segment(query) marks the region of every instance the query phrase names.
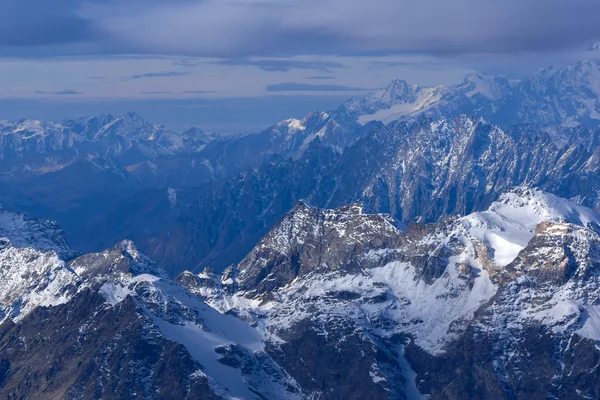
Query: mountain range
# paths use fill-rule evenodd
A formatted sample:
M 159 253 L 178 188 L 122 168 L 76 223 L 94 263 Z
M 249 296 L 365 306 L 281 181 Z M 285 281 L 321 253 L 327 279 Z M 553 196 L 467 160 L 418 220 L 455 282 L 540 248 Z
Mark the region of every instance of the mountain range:
M 318 207 L 336 207 L 355 201 L 363 201 L 368 211 L 391 213 L 402 225 L 412 221 L 433 222 L 448 215 L 465 214 L 488 207 L 500 194 L 516 185 L 535 186 L 593 208 L 600 208 L 598 174 L 599 153 L 598 112 L 600 62 L 593 60 L 543 70 L 533 77 L 517 82 L 498 76 L 471 75 L 455 86 L 419 87 L 397 79 L 384 89 L 353 99 L 331 112 L 314 112 L 301 119 L 287 119 L 259 133 L 224 136 L 206 134 L 195 128 L 177 134 L 159 125 L 148 123 L 133 113 L 53 123 L 35 121 L 3 122 L 0 132 L 0 180 L 4 186 L 0 199 L 6 208 L 56 220 L 66 229 L 72 245 L 81 252 L 98 251 L 122 240 L 133 239 L 143 251 L 173 274 L 210 265 L 219 271 L 242 258 L 267 230 L 301 198 Z
M 242 260 L 220 274 L 209 268 L 197 274 L 185 271 L 172 280 L 127 240 L 101 253 L 62 256 L 55 250 L 64 248 L 64 237 L 57 225 L 2 211 L 1 232 L 9 232 L 1 244 L 0 391 L 5 398 L 249 398 L 413 399 L 544 398 L 549 394 L 562 398 L 595 398 L 600 392 L 598 370 L 600 330 L 597 289 L 600 264 L 600 213 L 541 191 L 520 187 L 505 193 L 486 210 L 428 225 L 412 224 L 403 233 L 390 215 L 365 213 L 363 206 L 356 203 L 336 209 L 317 209 L 299 201 Z M 28 221 L 15 233 L 10 221 Z
M 335 110 L 312 112 L 302 119 L 288 118 L 261 132 L 224 136 L 194 128 L 177 133 L 132 113 L 57 122 L 27 120 L 0 122 L 0 333 L 0 398 L 186 399 L 496 399 L 599 398 L 600 272 L 600 61 L 592 60 L 542 70 L 531 78 L 515 81 L 500 76 L 472 75 L 456 86 L 421 87 L 396 79 L 388 87 L 349 100 Z

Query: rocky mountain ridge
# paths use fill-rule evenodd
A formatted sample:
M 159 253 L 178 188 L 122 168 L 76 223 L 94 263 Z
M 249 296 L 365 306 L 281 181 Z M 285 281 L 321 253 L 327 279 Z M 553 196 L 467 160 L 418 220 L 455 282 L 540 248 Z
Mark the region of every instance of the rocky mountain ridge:
M 340 107 L 335 114 L 341 119 L 352 120 L 362 125 L 372 121 L 380 121 L 386 124 L 399 121 L 409 121 L 422 115 L 428 115 L 435 119 L 441 117 L 452 118 L 460 114 L 465 114 L 483 118 L 504 128 L 516 123 L 530 123 L 536 125 L 560 141 L 562 129 L 582 126 L 586 128 L 597 129 L 600 124 L 600 60 L 592 59 L 572 64 L 544 69 L 533 76 L 519 81 L 509 81 L 506 77 L 475 74 L 469 76 L 460 84 L 452 86 L 423 87 L 411 85 L 402 80 L 395 80 L 387 87 L 364 96 L 351 99 Z
M 208 265 L 220 270 L 241 259 L 289 208 L 302 199 L 317 207 L 332 208 L 358 201 L 363 202 L 366 211 L 389 213 L 401 224 L 413 222 L 433 222 L 451 215 L 464 215 L 484 210 L 504 192 L 515 186 L 534 186 L 598 210 L 600 189 L 598 133 L 581 128 L 573 128 L 568 140 L 559 145 L 550 136 L 531 125 L 515 125 L 507 130 L 475 118 L 461 116 L 451 120 L 431 120 L 427 116 L 412 124 L 398 123 L 376 129 L 340 154 L 319 139 L 314 141 L 297 160 L 275 157 L 260 167 L 189 196 L 183 210 L 169 214 L 173 217 L 165 235 L 141 235 L 139 230 L 126 231 L 152 258 L 171 268 L 177 265 L 187 269 L 203 268 Z M 115 211 L 108 221 L 122 217 L 122 211 Z M 156 193 L 166 203 L 166 193 Z M 127 223 L 137 225 L 135 215 Z M 91 233 L 99 228 L 89 227 Z M 112 241 L 121 240 L 117 235 Z
M 221 274 L 208 269 L 199 274 L 185 272 L 173 280 L 127 241 L 101 253 L 83 255 L 65 263 L 54 251 L 14 246 L 5 238 L 0 248 L 1 272 L 11 277 L 0 280 L 0 289 L 4 323 L 0 324 L 0 392 L 8 397 L 33 396 L 116 398 L 246 398 L 308 399 L 381 398 L 545 398 L 549 392 L 561 397 L 593 397 L 600 389 L 589 371 L 596 368 L 600 354 L 595 344 L 599 338 L 596 290 L 600 261 L 600 213 L 536 189 L 518 187 L 501 196 L 488 210 L 427 225 L 412 224 L 402 230 L 388 214 L 366 214 L 361 203 L 330 210 L 315 209 L 301 202 L 285 215 L 244 259 Z M 527 352 L 535 341 L 535 354 Z
M 311 360 L 315 353 L 328 354 L 326 363 L 345 363 L 345 370 L 353 371 L 348 378 L 330 375 L 334 370 L 311 363 L 294 364 L 295 378 L 312 389 L 314 395 L 340 399 L 326 390 L 342 391 L 352 386 L 348 380 L 367 379 L 384 389 L 384 398 L 522 398 L 545 398 L 549 392 L 572 398 L 594 396 L 599 389 L 588 380 L 583 368 L 577 367 L 571 355 L 585 348 L 595 356 L 586 358 L 585 367 L 597 365 L 595 297 L 597 270 L 600 265 L 600 214 L 536 190 L 520 188 L 503 196 L 488 211 L 427 226 L 412 225 L 405 234 L 395 229 L 384 216 L 363 215 L 359 206 L 323 212 L 298 204 L 239 265 L 225 271 L 221 277 L 209 270 L 197 275 L 185 272 L 177 280 L 222 312 L 233 313 L 264 330 L 273 355 Z M 372 351 L 363 350 L 362 356 L 350 357 L 345 349 L 365 342 Z M 544 337 L 533 355 L 526 354 L 526 345 L 539 334 Z M 571 364 L 573 376 L 565 373 L 549 378 L 545 368 L 556 371 Z M 324 381 L 310 381 L 316 371 L 325 375 Z M 521 354 L 517 361 L 506 360 L 512 350 Z M 362 248 L 363 235 L 369 238 L 370 246 Z M 370 387 L 364 391 L 374 397 L 378 390 Z M 535 360 L 546 360 L 547 366 L 542 368 Z M 534 387 L 526 387 L 526 382 L 540 382 Z M 522 241 L 513 231 L 522 231 Z M 562 347 L 551 345 L 560 340 Z M 356 250 L 346 254 L 344 248 Z
M 163 128 L 132 115 L 86 119 L 60 125 L 91 141 L 111 137 L 110 151 L 64 156 L 70 161 L 60 162 L 62 156 L 37 156 L 32 146 L 32 159 L 54 166 L 50 170 L 19 161 L 19 174 L 11 165 L 0 198 L 7 208 L 58 220 L 68 233 L 74 246 L 85 252 L 98 251 L 124 239 L 132 237 L 142 250 L 172 273 L 211 265 L 220 270 L 240 260 L 281 216 L 302 198 L 319 207 L 333 208 L 361 200 L 369 212 L 387 212 L 404 224 L 414 221 L 432 222 L 450 215 L 484 210 L 502 193 L 515 185 L 535 186 L 593 208 L 598 208 L 599 131 L 592 117 L 598 65 L 594 60 L 545 70 L 531 79 L 515 82 L 502 77 L 474 75 L 455 87 L 418 88 L 397 79 L 388 88 L 354 99 L 332 112 L 314 112 L 301 119 L 287 119 L 259 133 L 216 138 L 193 129 L 182 135 L 165 133 Z M 398 118 L 359 123 L 358 119 L 421 100 L 424 112 L 411 112 Z M 39 128 L 25 127 L 19 136 L 35 140 L 58 128 L 41 124 Z M 139 141 L 152 146 L 161 144 L 163 136 L 178 146 L 158 146 L 155 153 L 144 153 Z M 193 145 L 183 143 L 190 137 Z

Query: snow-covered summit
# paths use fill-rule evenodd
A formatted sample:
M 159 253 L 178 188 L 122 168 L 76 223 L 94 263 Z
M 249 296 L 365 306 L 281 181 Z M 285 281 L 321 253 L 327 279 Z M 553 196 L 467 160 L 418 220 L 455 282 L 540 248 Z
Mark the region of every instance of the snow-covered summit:
M 56 222 L 43 219 L 32 218 L 22 213 L 15 213 L 7 211 L 0 204 L 0 238 L 6 238 L 11 242 L 12 246 L 23 248 L 27 247 L 42 251 L 53 251 L 63 258 L 69 258 L 77 254 L 69 248 L 65 233 Z
M 429 392 L 420 385 L 412 368 L 425 379 L 430 368 L 441 368 L 445 359 L 460 367 L 476 347 L 477 363 L 489 363 L 492 376 L 503 376 L 494 366 L 529 361 L 529 345 L 525 355 L 519 353 L 519 342 L 531 336 L 540 343 L 551 334 L 551 343 L 564 343 L 535 355 L 562 359 L 571 344 L 600 339 L 599 305 L 600 237 L 597 230 L 600 216 L 592 210 L 533 188 L 519 187 L 504 194 L 485 211 L 428 225 L 413 224 L 404 232 L 396 229 L 389 215 L 367 214 L 359 203 L 329 210 L 313 208 L 301 201 L 265 237 L 243 262 L 228 269 L 220 277 L 209 268 L 196 275 L 186 271 L 173 281 L 161 275 L 128 240 L 104 252 L 82 256 L 67 264 L 50 252 L 42 253 L 30 248 L 20 249 L 0 240 L 0 319 L 11 317 L 19 323 L 38 306 L 49 306 L 43 316 L 68 315 L 59 322 L 62 331 L 84 344 L 88 334 L 116 321 L 112 316 L 101 326 L 92 318 L 115 313 L 144 324 L 143 337 L 158 347 L 162 337 L 180 345 L 178 354 L 189 354 L 212 390 L 227 397 L 256 398 L 255 392 L 282 399 L 311 398 L 331 388 L 330 381 L 316 387 L 310 378 L 321 364 L 336 371 L 348 365 L 362 377 L 360 390 L 401 393 Z M 500 257 L 509 241 L 519 248 L 514 260 Z M 511 349 L 511 363 L 501 358 L 508 353 L 497 349 Z M 109 354 L 122 354 L 120 347 L 111 347 Z M 488 255 L 502 259 L 490 266 Z M 130 341 L 137 337 L 129 335 L 115 340 Z M 33 345 L 28 336 L 22 341 Z
M 556 254 L 564 254 L 564 246 L 574 246 L 566 236 L 545 240 L 548 231 L 560 233 L 569 225 L 583 252 L 569 269 L 588 268 L 587 254 L 593 257 L 594 250 L 585 251 L 584 242 L 593 247 L 598 240 L 597 228 L 600 216 L 597 212 L 536 189 L 518 187 L 504 194 L 485 211 L 429 225 L 412 224 L 405 233 L 396 229 L 388 216 L 365 214 L 359 203 L 333 210 L 314 209 L 301 202 L 275 226 L 244 260 L 224 273 L 220 283 L 213 274 L 204 272 L 197 276 L 182 274 L 180 280 L 194 292 L 223 312 L 232 311 L 257 322 L 273 326 L 271 332 L 286 331 L 305 318 L 322 318 L 323 324 L 341 316 L 352 319 L 365 330 L 384 336 L 402 332 L 412 334 L 417 344 L 434 355 L 443 352 L 446 344 L 461 336 L 479 308 L 491 300 L 498 290 L 523 274 L 533 274 L 537 264 L 552 263 Z M 383 326 L 373 325 L 364 321 L 386 321 Z M 262 323 L 257 315 L 268 316 Z M 539 250 L 539 260 L 533 255 Z M 564 281 L 556 282 L 557 289 Z
M 600 42 L 596 42 L 588 46 L 586 50 L 589 52 L 600 52 Z
M 18 160 L 32 155 L 59 153 L 71 151 L 75 153 L 86 152 L 94 152 L 103 156 L 110 155 L 120 155 L 135 147 L 141 152 L 149 156 L 154 156 L 160 154 L 173 154 L 184 151 L 190 152 L 199 150 L 215 137 L 203 133 L 197 130 L 190 130 L 183 133 L 172 132 L 162 125 L 149 122 L 134 112 L 129 112 L 119 116 L 106 115 L 55 122 L 32 120 L 22 120 L 14 122 L 4 121 L 0 127 L 0 137 L 4 137 L 0 144 L 0 161 L 9 161 L 13 158 Z
M 470 74 L 462 83 L 455 85 L 428 87 L 413 85 L 401 80 L 395 80 L 387 87 L 350 100 L 341 106 L 338 112 L 346 118 L 363 125 L 372 121 L 380 121 L 387 124 L 397 121 L 409 121 L 421 115 L 453 117 L 460 114 L 467 114 L 483 117 L 496 124 L 507 126 L 516 123 L 534 123 L 542 128 L 550 131 L 565 127 L 583 126 L 596 129 L 600 124 L 600 62 L 596 59 L 592 58 L 574 64 L 547 68 L 529 78 L 518 81 L 510 81 L 504 76 L 490 76 L 482 74 Z
M 70 263 L 71 268 L 84 278 L 95 277 L 118 276 L 135 276 L 147 274 L 155 276 L 159 278 L 166 278 L 167 275 L 165 271 L 154 263 L 146 256 L 139 252 L 137 248 L 133 242 L 129 240 L 124 240 L 113 247 L 102 252 L 87 254 L 77 258 Z
M 543 222 L 562 222 L 569 223 L 600 232 L 600 214 L 588 208 L 539 190 L 521 187 L 504 194 L 485 211 L 471 214 L 460 219 L 471 236 L 484 242 L 493 250 L 492 256 L 497 266 L 505 266 L 514 260 L 520 251 L 524 249 L 535 234 L 537 226 Z
M 505 77 L 501 75 L 494 76 L 476 73 L 477 74 L 471 74 L 466 77 L 462 84 L 455 86 L 456 91 L 463 93 L 470 98 L 478 94 L 485 97 L 490 100 L 496 100 L 507 94 L 512 88 L 513 84 Z
M 7 318 L 15 320 L 22 318 L 37 307 L 44 306 L 52 306 L 66 303 L 77 290 L 81 282 L 76 273 L 68 267 L 65 261 L 61 260 L 54 251 L 42 251 L 29 247 L 22 247 L 14 246 L 8 239 L 0 238 L 0 323 Z
M 393 80 L 391 84 L 384 88 L 370 93 L 363 97 L 357 97 L 350 100 L 340 108 L 345 113 L 356 119 L 358 123 L 365 124 L 371 121 L 382 121 L 386 124 L 410 115 L 418 115 L 428 110 L 431 106 L 440 102 L 448 90 L 445 86 L 429 87 L 422 87 L 415 85 L 409 85 L 405 80 Z

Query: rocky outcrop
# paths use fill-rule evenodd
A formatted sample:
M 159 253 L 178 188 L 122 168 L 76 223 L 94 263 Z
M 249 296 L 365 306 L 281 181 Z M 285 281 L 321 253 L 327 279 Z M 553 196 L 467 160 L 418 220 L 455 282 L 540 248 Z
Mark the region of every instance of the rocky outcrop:
M 202 273 L 194 280 L 189 272 L 182 279 L 216 309 L 236 316 L 265 331 L 266 351 L 296 380 L 306 393 L 334 398 L 418 398 L 424 396 L 453 399 L 498 398 L 514 399 L 545 398 L 550 394 L 569 397 L 579 393 L 594 397 L 597 385 L 586 386 L 585 368 L 596 368 L 598 360 L 595 342 L 598 338 L 595 288 L 600 260 L 599 213 L 537 190 L 518 188 L 504 195 L 486 211 L 425 226 L 413 224 L 404 233 L 394 227 L 387 216 L 364 214 L 358 204 L 335 210 L 315 210 L 301 203 L 280 221 L 242 262 L 230 269 L 217 283 L 214 273 Z M 580 366 L 573 356 L 588 351 Z M 347 374 L 339 375 L 342 365 Z
M 7 365 L 4 381 L 0 381 L 0 392 L 4 398 L 65 398 L 124 399 L 136 398 L 147 399 L 218 399 L 222 398 L 211 389 L 207 378 L 201 371 L 201 365 L 192 359 L 183 345 L 166 339 L 149 319 L 140 315 L 132 298 L 128 298 L 113 307 L 104 307 L 104 296 L 85 289 L 66 304 L 49 308 L 39 308 L 16 324 L 9 321 L 0 326 L 0 364 Z
M 393 125 L 377 129 L 340 155 L 332 151 L 321 140 L 313 142 L 298 160 L 284 160 L 276 158 L 257 169 L 204 191 L 186 208 L 174 219 L 168 233 L 146 236 L 131 231 L 132 238 L 155 260 L 172 268 L 174 275 L 184 269 L 198 271 L 208 264 L 220 271 L 232 263 L 239 262 L 266 233 L 270 227 L 300 200 L 318 207 L 333 208 L 358 201 L 363 202 L 365 211 L 388 213 L 403 224 L 417 221 L 432 222 L 457 214 L 464 215 L 485 209 L 503 193 L 515 186 L 536 186 L 563 197 L 572 198 L 590 207 L 599 207 L 600 180 L 597 150 L 585 144 L 597 137 L 597 133 L 587 132 L 564 147 L 558 147 L 548 135 L 531 126 L 515 126 L 507 130 L 467 116 L 452 120 L 433 121 L 425 119 L 413 126 Z

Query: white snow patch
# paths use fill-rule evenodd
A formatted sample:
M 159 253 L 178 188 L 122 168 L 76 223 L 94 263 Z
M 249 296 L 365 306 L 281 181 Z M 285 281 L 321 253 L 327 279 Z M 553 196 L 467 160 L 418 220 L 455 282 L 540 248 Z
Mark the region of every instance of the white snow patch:
M 176 206 L 177 202 L 177 190 L 172 188 L 168 188 L 167 191 L 167 197 L 171 208 L 174 208 Z
M 577 333 L 582 336 L 596 341 L 600 341 L 600 305 L 595 305 L 593 306 L 588 306 L 583 313 L 583 326 Z
M 388 124 L 399 119 L 404 116 L 418 114 L 427 110 L 434 104 L 440 101 L 443 93 L 441 85 L 437 87 L 423 88 L 415 102 L 411 103 L 400 103 L 392 105 L 391 108 L 379 110 L 373 114 L 363 115 L 359 116 L 357 120 L 359 124 L 364 125 L 372 121 L 380 121 L 387 125 Z
M 502 195 L 498 201 L 492 204 L 487 211 L 475 213 L 460 219 L 471 236 L 488 244 L 494 250 L 493 259 L 498 266 L 504 266 L 513 261 L 534 236 L 537 225 L 542 222 L 569 222 L 586 227 L 592 224 L 600 224 L 600 214 L 588 208 L 544 192 L 534 189 L 520 188 L 513 192 Z
M 374 281 L 387 284 L 398 299 L 408 300 L 401 303 L 396 312 L 396 319 L 403 321 L 419 321 L 419 323 L 409 326 L 409 330 L 416 334 L 416 342 L 419 346 L 433 354 L 440 353 L 444 344 L 453 337 L 448 331 L 451 324 L 456 321 L 463 319 L 470 319 L 476 310 L 496 293 L 497 288 L 490 280 L 486 270 L 480 270 L 473 283 L 473 287 L 470 291 L 459 277 L 457 264 L 462 263 L 477 265 L 463 254 L 458 257 L 452 257 L 445 274 L 430 285 L 421 280 L 415 281 L 416 272 L 410 264 L 393 262 L 383 267 L 371 270 Z
M 495 77 L 478 74 L 474 74 L 468 76 L 466 80 L 474 84 L 474 88 L 470 91 L 464 94 L 468 97 L 471 97 L 478 93 L 490 99 L 495 99 L 495 97 L 491 90 L 490 86 L 493 82 L 494 78 Z

